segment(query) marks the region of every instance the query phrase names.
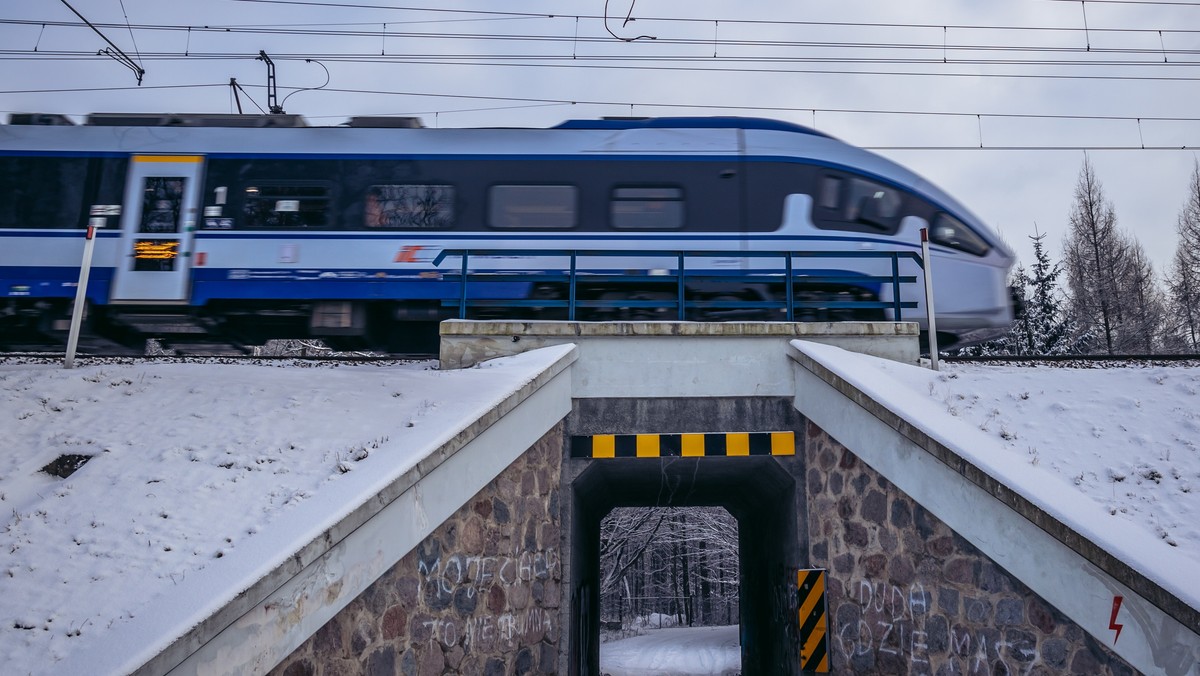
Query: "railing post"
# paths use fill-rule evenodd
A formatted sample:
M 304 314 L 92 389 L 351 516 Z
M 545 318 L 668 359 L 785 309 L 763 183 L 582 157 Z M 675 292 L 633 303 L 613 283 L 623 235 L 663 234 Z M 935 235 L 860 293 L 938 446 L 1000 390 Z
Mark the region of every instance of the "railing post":
M 576 311 L 576 297 L 577 251 L 573 250 L 570 255 L 569 286 L 569 296 L 568 321 L 575 321 Z
M 920 229 L 925 289 L 928 332 L 928 339 L 932 370 L 939 371 L 939 361 L 934 302 L 934 292 L 931 273 L 932 263 L 929 249 L 928 234 L 928 228 Z
M 898 322 L 902 321 L 902 314 L 898 259 L 899 253 L 893 250 L 891 256 L 893 299 L 894 321 Z
M 459 319 L 466 319 L 467 295 L 467 279 L 469 250 L 463 250 L 461 256 L 460 296 L 459 303 Z
M 786 292 L 785 290 L 786 304 L 786 319 L 789 323 L 794 321 L 794 299 L 793 276 L 793 252 L 789 251 L 785 253 L 785 267 L 786 271 L 785 278 Z
M 678 259 L 677 273 L 678 281 L 677 285 L 678 293 L 678 321 L 685 321 L 685 282 L 684 278 L 685 270 L 685 252 L 678 252 Z

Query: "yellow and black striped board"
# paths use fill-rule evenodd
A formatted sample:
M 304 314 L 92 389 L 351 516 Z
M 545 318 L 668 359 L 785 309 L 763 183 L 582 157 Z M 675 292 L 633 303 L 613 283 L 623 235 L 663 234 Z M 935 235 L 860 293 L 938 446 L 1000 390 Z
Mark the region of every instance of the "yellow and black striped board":
M 801 653 L 801 671 L 816 673 L 828 673 L 827 635 L 827 626 L 825 596 L 825 569 L 798 570 L 797 580 Z
M 623 458 L 753 456 L 765 455 L 786 456 L 795 455 L 794 431 L 780 432 L 694 433 L 688 434 L 614 434 L 571 437 L 571 458 Z

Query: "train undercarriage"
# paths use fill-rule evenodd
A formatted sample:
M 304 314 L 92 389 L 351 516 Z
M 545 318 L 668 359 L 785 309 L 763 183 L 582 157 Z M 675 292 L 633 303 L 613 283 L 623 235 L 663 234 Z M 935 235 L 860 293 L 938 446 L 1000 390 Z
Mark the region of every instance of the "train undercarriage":
M 82 342 L 110 352 L 119 348 L 135 354 L 151 340 L 168 349 L 247 353 L 271 340 L 316 339 L 333 349 L 435 354 L 438 343 L 437 323 L 442 320 L 461 316 L 457 301 L 364 301 L 360 300 L 268 301 L 222 300 L 202 306 L 116 304 L 86 308 Z M 680 316 L 678 289 L 673 284 L 651 285 L 631 289 L 626 285 L 580 283 L 574 297 L 574 319 L 578 321 L 677 321 Z M 683 318 L 687 321 L 787 321 L 784 285 L 707 283 L 691 285 L 685 290 Z M 0 350 L 11 352 L 39 347 L 52 350 L 65 345 L 70 325 L 70 299 L 14 299 L 0 302 Z M 883 321 L 884 311 L 874 306 L 854 307 L 879 301 L 874 291 L 855 286 L 796 284 L 793 289 L 794 321 Z M 495 299 L 486 302 L 473 300 L 465 308 L 465 319 L 568 320 L 572 298 L 566 285 L 540 284 L 516 302 Z

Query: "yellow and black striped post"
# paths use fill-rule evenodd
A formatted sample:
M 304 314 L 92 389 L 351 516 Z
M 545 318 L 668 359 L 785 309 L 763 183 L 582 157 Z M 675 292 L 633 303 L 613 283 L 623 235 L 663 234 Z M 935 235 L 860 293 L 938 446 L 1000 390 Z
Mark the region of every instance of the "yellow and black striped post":
M 806 672 L 828 673 L 829 669 L 827 647 L 827 626 L 825 596 L 825 570 L 821 569 L 798 570 L 797 578 L 801 655 L 801 669 Z
M 794 431 L 781 432 L 749 432 L 670 434 L 607 434 L 571 437 L 571 457 L 596 459 L 607 458 L 689 457 L 749 456 L 763 455 L 788 456 L 795 455 Z

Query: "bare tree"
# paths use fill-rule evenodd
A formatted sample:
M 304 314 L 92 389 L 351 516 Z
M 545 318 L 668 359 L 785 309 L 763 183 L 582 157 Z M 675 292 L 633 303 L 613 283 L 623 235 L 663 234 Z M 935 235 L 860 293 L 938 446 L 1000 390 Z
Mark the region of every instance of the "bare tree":
M 1163 330 L 1167 322 L 1167 310 L 1165 298 L 1157 285 L 1153 266 L 1139 242 L 1131 241 L 1128 245 L 1128 262 L 1121 285 L 1122 296 L 1128 300 L 1124 318 L 1122 343 L 1128 350 L 1143 354 L 1153 354 L 1159 350 Z
M 1089 160 L 1085 158 L 1075 189 L 1075 200 L 1069 220 L 1069 230 L 1064 242 L 1064 260 L 1070 292 L 1070 307 L 1082 330 L 1092 329 L 1103 342 L 1102 348 L 1110 355 L 1125 349 L 1125 326 L 1128 300 L 1122 296 L 1122 280 L 1126 279 L 1131 257 L 1129 240 L 1117 229 L 1115 212 L 1108 200 Z
M 666 517 L 665 512 L 651 508 L 613 510 L 601 523 L 601 545 L 600 550 L 601 572 L 601 595 L 619 594 L 621 587 L 629 583 L 624 578 L 630 569 L 643 563 L 643 555 L 653 542 Z
M 1173 338 L 1179 341 L 1183 351 L 1200 352 L 1200 162 L 1196 162 L 1193 168 L 1187 200 L 1177 219 L 1178 242 L 1167 282 L 1169 297 L 1169 311 Z
M 684 508 L 625 508 L 613 510 L 601 523 L 600 573 L 602 618 L 626 620 L 655 613 L 674 617 L 677 623 L 708 625 L 726 624 L 738 618 L 738 546 L 736 521 L 725 509 L 712 507 L 688 507 Z

